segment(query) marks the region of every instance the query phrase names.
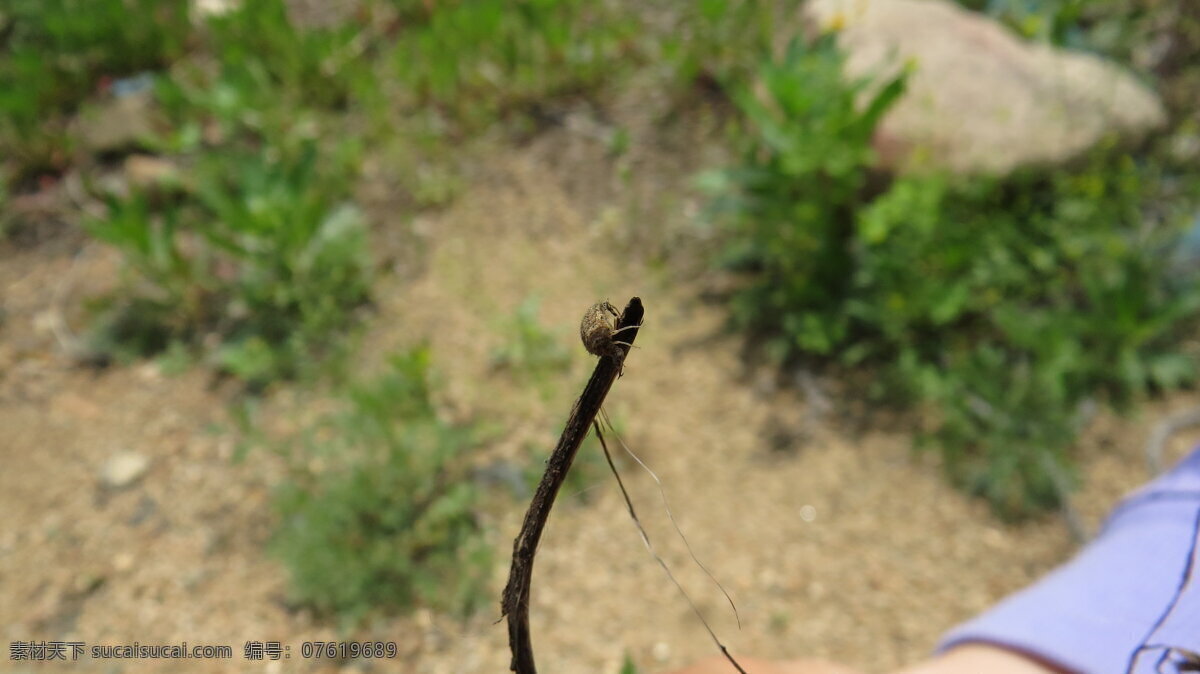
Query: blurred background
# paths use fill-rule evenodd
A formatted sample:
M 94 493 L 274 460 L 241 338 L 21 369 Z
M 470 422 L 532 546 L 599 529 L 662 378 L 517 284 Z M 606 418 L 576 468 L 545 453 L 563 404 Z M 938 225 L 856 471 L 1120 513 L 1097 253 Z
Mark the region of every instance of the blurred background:
M 1121 497 L 1200 442 L 1200 324 L 1200 6 L 1186 0 L 713 0 L 643 3 L 564 0 L 4 0 L 0 8 L 0 627 L 5 641 L 231 645 L 233 661 L 188 661 L 186 671 L 493 672 L 508 668 L 507 631 L 496 622 L 513 539 L 550 450 L 595 361 L 578 343 L 577 322 L 593 302 L 643 297 L 647 322 L 606 405 L 616 432 L 656 470 L 690 544 L 739 604 L 742 627 L 675 535 L 652 477 L 617 457 L 650 536 L 732 652 L 771 657 L 826 657 L 875 672 L 921 658 L 943 632 L 1068 559 Z M 656 673 L 715 652 L 702 627 L 644 549 L 595 442 L 588 439 L 564 488 L 536 559 L 531 609 L 534 649 L 547 672 Z M 179 671 L 172 661 L 89 659 L 66 665 L 7 661 L 7 671 Z M 305 641 L 395 642 L 395 658 L 305 657 Z M 247 660 L 246 642 L 279 642 L 290 660 Z

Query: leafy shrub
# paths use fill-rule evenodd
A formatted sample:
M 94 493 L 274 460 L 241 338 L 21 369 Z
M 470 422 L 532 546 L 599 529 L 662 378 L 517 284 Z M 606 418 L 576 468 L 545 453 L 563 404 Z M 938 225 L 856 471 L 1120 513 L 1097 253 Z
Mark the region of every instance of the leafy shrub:
M 944 449 L 952 475 L 976 492 L 983 493 L 1003 512 L 1018 514 L 1058 504 L 1073 473 L 1065 452 L 1080 424 L 1079 411 L 1096 399 L 1124 409 L 1139 395 L 1184 386 L 1196 377 L 1194 362 L 1179 350 L 1185 330 L 1200 310 L 1200 286 L 1181 284 L 1161 259 L 1176 243 L 1182 222 L 1150 227 L 1141 214 L 1152 199 L 1154 174 L 1122 154 L 1102 156 L 1076 173 L 1028 173 L 997 182 L 949 186 L 929 205 L 938 225 L 921 233 L 905 223 L 871 245 L 859 262 L 861 307 L 876 306 L 858 317 L 890 328 L 888 349 L 904 360 L 903 378 L 922 383 L 924 398 L 936 401 L 945 418 L 933 436 Z M 889 321 L 873 321 L 887 305 L 901 307 Z M 887 257 L 889 273 L 871 260 Z
M 354 309 L 367 301 L 370 268 L 362 219 L 346 201 L 355 175 L 356 153 L 351 146 L 321 158 L 312 142 L 289 152 L 243 154 L 238 152 L 204 154 L 195 168 L 194 184 L 182 203 L 168 203 L 156 212 L 142 196 L 110 200 L 108 217 L 86 223 L 91 234 L 121 250 L 135 280 L 121 296 L 111 298 L 99 337 L 111 347 L 141 355 L 164 350 L 171 342 L 215 346 L 211 354 L 219 366 L 253 384 L 295 375 L 332 343 L 332 337 L 345 328 Z
M 722 192 L 715 205 L 730 225 L 725 261 L 748 274 L 732 300 L 734 323 L 763 338 L 770 353 L 778 359 L 876 368 L 866 393 L 877 398 L 923 405 L 931 422 L 922 444 L 939 448 L 955 482 L 987 498 L 999 514 L 1015 518 L 1059 505 L 1074 477 L 1068 451 L 1080 424 L 1081 411 L 1094 401 L 1107 401 L 1121 408 L 1143 393 L 1177 387 L 1195 379 L 1195 365 L 1178 350 L 1184 329 L 1200 312 L 1200 285 L 1179 282 L 1161 261 L 1179 236 L 1181 222 L 1144 219 L 1142 213 L 1157 200 L 1162 168 L 1101 147 L 1088 163 L 1069 171 L 1027 171 L 1002 179 L 958 180 L 944 176 L 900 178 L 871 200 L 864 191 L 871 132 L 881 112 L 900 91 L 901 79 L 891 80 L 857 108 L 862 83 L 840 83 L 841 59 L 826 39 L 807 52 L 793 48 L 781 65 L 766 64 L 762 76 L 767 102 L 743 93 L 736 99 L 751 128 L 741 164 L 709 181 Z
M 843 84 L 842 55 L 831 36 L 822 37 L 810 45 L 794 40 L 779 63 L 768 61 L 761 68 L 762 97 L 745 85 L 732 90 L 737 106 L 756 131 L 746 139 L 739 167 L 705 176 L 707 187 L 720 195 L 713 208 L 727 217 L 733 231 L 723 261 L 733 268 L 755 272 L 732 302 L 733 319 L 739 327 L 772 337 L 771 351 L 780 358 L 797 350 L 827 355 L 842 341 L 849 326 L 840 308 L 848 289 L 853 218 L 874 156 L 869 143 L 878 119 L 903 91 L 904 77 L 893 78 L 870 94 L 870 101 L 860 110 L 855 101 L 870 84 L 869 80 Z
M 391 369 L 374 382 L 350 388 L 346 411 L 324 419 L 306 433 L 307 442 L 299 450 L 285 445 L 282 451 L 292 464 L 291 477 L 279 490 L 274 504 L 282 519 L 272 545 L 291 572 L 294 597 L 299 601 L 353 622 L 374 610 L 405 609 L 417 602 L 458 613 L 476 608 L 482 600 L 492 557 L 471 509 L 477 496 L 460 459 L 473 442 L 471 429 L 449 425 L 438 418 L 431 400 L 428 351 L 420 349 L 391 358 Z

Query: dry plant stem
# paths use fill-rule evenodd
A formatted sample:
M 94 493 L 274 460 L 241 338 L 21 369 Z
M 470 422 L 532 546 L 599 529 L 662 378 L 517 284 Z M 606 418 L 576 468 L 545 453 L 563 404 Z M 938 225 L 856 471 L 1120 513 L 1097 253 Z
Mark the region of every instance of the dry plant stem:
M 688 602 L 693 611 L 723 655 L 737 671 L 743 674 L 747 674 L 716 635 L 699 609 L 683 587 L 670 570 L 667 564 L 655 550 L 647 534 L 636 513 L 635 508 L 611 457 L 599 423 L 594 421 L 595 431 L 604 453 L 607 462 L 618 484 L 629 513 L 637 528 L 644 544 L 647 549 L 664 571 L 671 581 Z M 682 533 L 676 524 L 676 529 L 682 537 Z M 700 564 L 693 554 L 693 560 Z M 709 577 L 716 581 L 710 573 Z
M 1151 477 L 1155 477 L 1162 472 L 1163 455 L 1167 441 L 1176 433 L 1188 427 L 1200 425 L 1200 408 L 1195 408 L 1172 415 L 1156 424 L 1147 443 L 1145 454 Z
M 556 497 L 578 450 L 590 427 L 593 423 L 610 388 L 621 371 L 624 359 L 637 335 L 644 313 L 640 298 L 635 297 L 630 300 L 615 327 L 623 338 L 618 359 L 616 354 L 601 356 L 583 392 L 574 405 L 558 443 L 547 461 L 547 467 L 533 497 L 519 534 L 515 540 L 509 577 L 502 596 L 501 614 L 507 617 L 510 649 L 512 653 L 510 669 L 518 674 L 536 674 L 529 624 L 529 599 L 533 563 L 538 543 Z
M 692 560 L 709 578 L 716 585 L 728 602 L 737 622 L 738 628 L 741 628 L 740 615 L 734 601 L 721 583 L 707 567 L 700 560 L 695 553 L 674 516 L 669 504 L 664 486 L 657 474 L 627 445 L 616 430 L 604 409 L 599 414 L 604 423 L 625 452 L 644 470 L 649 474 L 656 484 L 666 513 L 671 522 L 673 527 L 685 546 Z M 608 451 L 599 427 L 597 426 L 597 436 L 607 457 Z M 648 539 L 641 524 L 634 515 L 635 522 L 648 544 Z M 610 458 L 609 463 L 615 475 L 615 467 Z M 618 475 L 617 480 L 624 493 L 624 488 Z M 629 504 L 632 516 L 632 504 Z M 627 493 L 625 500 L 629 501 Z

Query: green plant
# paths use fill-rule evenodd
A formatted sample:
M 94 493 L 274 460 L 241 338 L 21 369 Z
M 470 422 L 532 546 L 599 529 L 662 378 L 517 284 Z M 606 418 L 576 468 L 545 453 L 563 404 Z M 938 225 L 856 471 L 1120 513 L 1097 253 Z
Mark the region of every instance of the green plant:
M 93 93 L 102 79 L 116 78 L 162 67 L 183 54 L 190 33 L 187 1 L 179 0 L 10 0 L 0 11 L 0 119 L 0 154 L 13 163 L 16 181 L 41 171 L 61 169 L 67 160 L 69 147 L 65 132 L 67 115 L 84 99 Z
M 800 12 L 798 1 L 768 2 L 761 0 L 703 0 L 681 5 L 673 28 L 659 38 L 663 59 L 673 66 L 675 82 L 689 87 L 703 77 L 722 86 L 751 78 L 764 57 L 772 54 L 775 28 Z
M 278 447 L 292 466 L 288 479 L 278 490 L 274 504 L 281 520 L 271 546 L 291 571 L 294 599 L 352 623 L 375 611 L 404 610 L 418 603 L 462 613 L 481 605 L 492 558 L 472 509 L 477 495 L 461 459 L 474 442 L 470 428 L 447 424 L 438 417 L 432 401 L 428 350 L 418 349 L 391 358 L 389 371 L 371 383 L 350 387 L 345 411 L 323 419 L 304 434 L 304 444 L 286 443 Z
M 332 108 L 345 107 L 354 91 L 368 75 L 361 58 L 365 46 L 359 43 L 365 28 L 354 20 L 329 27 L 298 27 L 290 16 L 284 0 L 259 0 L 258 2 L 240 3 L 236 10 L 207 20 L 208 42 L 221 69 L 221 79 L 237 81 L 246 90 L 256 87 L 263 93 L 282 92 L 309 106 Z
M 865 383 L 861 390 L 874 399 L 921 406 L 929 423 L 919 445 L 937 447 L 954 482 L 986 498 L 1003 517 L 1020 517 L 1060 505 L 1075 476 L 1069 452 L 1087 407 L 1105 401 L 1121 410 L 1145 393 L 1178 387 L 1195 379 L 1195 365 L 1180 351 L 1184 333 L 1200 312 L 1200 285 L 1179 282 L 1161 260 L 1178 239 L 1184 220 L 1160 206 L 1160 192 L 1192 184 L 1192 204 L 1200 188 L 1195 175 L 1174 174 L 1162 162 L 1133 160 L 1127 153 L 1104 147 L 1072 170 L 1027 170 L 1002 179 L 931 176 L 898 178 L 872 199 L 865 188 L 870 136 L 879 115 L 903 87 L 900 78 L 889 82 L 856 108 L 862 83 L 840 83 L 840 60 L 829 43 L 818 42 L 814 50 L 791 52 L 782 66 L 763 66 L 765 101 L 742 93 L 737 101 L 751 128 L 741 165 L 708 179 L 719 190 L 714 212 L 728 222 L 725 263 L 744 273 L 745 281 L 732 298 L 732 320 L 761 340 L 779 361 L 799 359 L 860 370 L 845 375 Z M 1152 205 L 1160 215 L 1142 218 Z
M 152 209 L 145 198 L 110 199 L 108 217 L 87 222 L 90 233 L 122 251 L 134 280 L 121 295 L 111 297 L 97 333 L 101 342 L 142 356 L 163 350 L 174 341 L 208 349 L 219 366 L 252 384 L 295 375 L 334 344 L 333 337 L 345 329 L 354 309 L 368 300 L 370 268 L 362 218 L 347 202 L 358 157 L 352 146 L 322 156 L 311 142 L 290 151 L 276 148 L 272 153 L 211 153 L 202 156 L 194 170 L 194 183 L 184 201 Z
M 931 186 L 924 180 L 903 181 L 868 210 L 860 222 L 875 238 L 863 242 L 857 263 L 855 301 L 847 306 L 861 337 L 845 353 L 900 358 L 895 391 L 905 382 L 923 399 L 935 402 L 942 420 L 930 437 L 942 450 L 952 477 L 972 491 L 986 496 L 1002 513 L 1020 515 L 1060 504 L 1074 471 L 1067 452 L 1080 425 L 1080 411 L 1093 402 L 1108 402 L 1122 410 L 1145 393 L 1176 388 L 1195 380 L 1195 364 L 1180 350 L 1185 330 L 1200 312 L 1200 286 L 1179 285 L 1161 260 L 1178 236 L 1180 221 L 1153 228 L 1144 224 L 1142 212 L 1152 202 L 1157 176 L 1122 154 L 1102 155 L 1091 164 L 1073 173 L 1025 173 L 1005 180 Z M 926 200 L 893 211 L 890 198 L 907 190 L 926 191 Z
M 1134 46 L 1148 41 L 1154 23 L 1146 20 L 1155 10 L 1153 4 L 1126 0 L 958 0 L 959 4 L 970 9 L 983 12 L 1002 22 L 1024 37 L 1066 47 L 1099 51 L 1114 56 L 1127 57 Z
M 503 0 L 480 0 L 473 2 L 436 3 L 421 17 L 406 24 L 390 53 L 395 77 L 405 86 L 409 104 L 434 106 L 469 129 L 480 127 L 506 111 L 553 97 L 594 87 L 610 76 L 629 51 L 630 23 L 600 4 L 573 0 L 536 0 L 515 5 Z
M 542 383 L 552 376 L 563 372 L 570 366 L 570 355 L 563 342 L 562 336 L 547 329 L 538 319 L 540 301 L 537 297 L 529 296 L 519 305 L 514 316 L 504 328 L 504 342 L 492 355 L 493 367 L 510 371 L 516 376 Z M 542 386 L 544 392 L 549 393 L 549 388 Z
M 712 208 L 729 226 L 729 245 L 723 260 L 730 267 L 754 272 L 732 302 L 733 319 L 738 326 L 763 335 L 772 335 L 771 352 L 781 359 L 797 350 L 828 355 L 843 338 L 848 327 L 840 306 L 848 288 L 853 220 L 874 154 L 869 143 L 878 119 L 904 90 L 904 76 L 895 77 L 873 90 L 865 106 L 856 103 L 871 81 L 843 82 L 843 58 L 832 35 L 825 35 L 810 45 L 795 39 L 780 62 L 764 61 L 760 71 L 762 96 L 746 85 L 734 88 L 734 100 L 754 131 L 746 136 L 740 166 L 704 176 L 705 186 L 718 195 Z
M 168 77 L 158 78 L 156 96 L 174 125 L 173 133 L 162 141 L 168 150 L 193 150 L 205 139 L 222 144 L 243 140 L 285 143 L 297 137 L 314 138 L 325 113 L 343 113 L 351 104 L 372 97 L 376 86 L 367 52 L 374 47 L 367 26 L 353 19 L 327 27 L 300 27 L 293 21 L 283 0 L 238 3 L 237 9 L 205 20 L 202 44 L 211 58 L 179 64 Z

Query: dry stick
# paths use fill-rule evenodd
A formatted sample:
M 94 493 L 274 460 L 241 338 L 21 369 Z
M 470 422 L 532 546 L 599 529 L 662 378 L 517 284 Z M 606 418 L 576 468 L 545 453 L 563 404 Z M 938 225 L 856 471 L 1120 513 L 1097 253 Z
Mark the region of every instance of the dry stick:
M 635 511 L 632 501 L 614 464 L 598 422 L 593 422 L 597 437 L 601 444 L 608 464 L 616 479 L 630 515 L 636 525 L 643 542 L 650 553 L 662 568 L 670 580 L 684 597 L 714 642 L 728 661 L 742 674 L 747 674 L 737 661 L 731 655 L 712 629 L 697 606 L 676 578 L 660 555 L 656 552 L 648 536 Z M 693 554 L 693 560 L 699 563 Z
M 1145 454 L 1150 472 L 1152 477 L 1157 476 L 1162 470 L 1162 463 L 1165 446 L 1170 437 L 1176 433 L 1191 426 L 1200 425 L 1200 408 L 1194 408 L 1168 417 L 1155 425 L 1145 448 Z
M 697 557 L 672 512 L 666 494 L 665 488 L 657 474 L 630 449 L 616 430 L 604 409 L 601 409 L 600 416 L 624 451 L 648 473 L 656 483 L 664 508 L 676 532 L 684 544 L 693 562 L 702 570 L 724 595 L 733 612 L 739 628 L 741 628 L 740 615 L 732 598 L 721 583 L 714 575 Z M 598 429 L 597 434 L 606 453 L 607 449 Z M 641 525 L 635 517 L 635 522 L 640 529 Z M 618 484 L 620 480 L 618 475 Z
M 559 441 L 547 462 L 547 467 L 534 495 L 519 534 L 515 540 L 509 577 L 502 596 L 501 613 L 508 618 L 509 644 L 512 655 L 510 669 L 518 674 L 536 674 L 529 624 L 529 597 L 534 556 L 553 503 L 578 450 L 614 381 L 620 373 L 624 359 L 637 335 L 644 313 L 640 298 L 635 297 L 630 300 L 614 328 L 622 332 L 623 342 L 610 354 L 601 356 L 594 371 L 583 392 L 573 407 Z

